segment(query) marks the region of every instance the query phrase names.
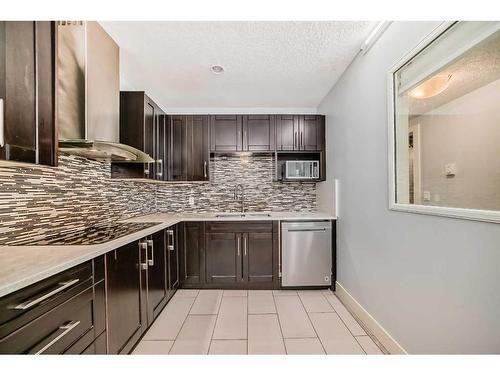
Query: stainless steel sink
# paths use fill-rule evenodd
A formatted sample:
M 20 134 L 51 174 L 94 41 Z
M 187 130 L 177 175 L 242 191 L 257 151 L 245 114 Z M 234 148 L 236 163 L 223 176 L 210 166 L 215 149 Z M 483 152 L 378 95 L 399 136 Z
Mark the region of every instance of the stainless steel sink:
M 252 217 L 271 217 L 271 214 L 265 213 L 247 213 L 249 214 L 245 214 L 245 216 Z
M 253 217 L 257 218 L 260 217 L 267 218 L 271 217 L 271 215 L 267 213 L 226 213 L 222 214 L 216 214 L 215 217 L 218 218 L 238 218 Z

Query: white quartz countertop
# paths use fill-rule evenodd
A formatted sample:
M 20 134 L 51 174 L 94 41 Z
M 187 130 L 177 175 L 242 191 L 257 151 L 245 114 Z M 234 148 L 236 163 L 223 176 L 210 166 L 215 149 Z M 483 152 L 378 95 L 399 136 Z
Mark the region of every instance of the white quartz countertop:
M 258 213 L 246 213 L 245 217 L 231 213 L 187 213 L 183 214 L 161 213 L 146 215 L 127 220 L 124 222 L 153 222 L 158 224 L 105 243 L 93 245 L 58 245 L 36 246 L 0 246 L 0 297 L 1 297 L 101 255 L 160 230 L 184 221 L 257 221 L 316 220 L 335 220 L 334 216 L 321 212 L 260 212 Z

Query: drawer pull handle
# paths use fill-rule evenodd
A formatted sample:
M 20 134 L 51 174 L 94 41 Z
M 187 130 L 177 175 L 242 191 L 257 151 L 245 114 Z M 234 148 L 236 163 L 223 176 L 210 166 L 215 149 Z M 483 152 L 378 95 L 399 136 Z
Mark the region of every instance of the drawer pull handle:
M 74 285 L 80 281 L 79 279 L 74 279 L 69 281 L 59 283 L 57 288 L 40 297 L 33 300 L 27 301 L 22 303 L 15 306 L 10 307 L 10 309 L 17 310 L 26 310 L 46 300 L 56 294 Z
M 80 321 L 72 321 L 68 323 L 59 327 L 58 330 L 62 330 L 62 332 L 53 339 L 34 354 L 36 355 L 43 354 L 43 353 L 61 339 L 80 324 Z

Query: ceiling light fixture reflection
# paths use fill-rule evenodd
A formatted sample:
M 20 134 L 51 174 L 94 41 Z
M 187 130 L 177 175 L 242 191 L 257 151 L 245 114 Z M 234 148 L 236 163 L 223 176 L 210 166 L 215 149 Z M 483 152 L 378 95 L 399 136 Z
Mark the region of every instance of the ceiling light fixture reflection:
M 409 91 L 410 96 L 416 99 L 424 99 L 432 97 L 437 95 L 441 93 L 447 89 L 449 85 L 452 75 L 450 74 L 441 74 L 433 77 L 424 82 L 415 88 Z

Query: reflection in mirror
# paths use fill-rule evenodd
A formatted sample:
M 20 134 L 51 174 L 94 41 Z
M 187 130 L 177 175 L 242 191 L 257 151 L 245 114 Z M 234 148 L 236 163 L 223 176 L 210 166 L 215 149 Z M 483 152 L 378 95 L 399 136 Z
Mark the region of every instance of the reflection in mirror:
M 500 22 L 457 22 L 394 73 L 395 169 L 396 203 L 500 211 Z

